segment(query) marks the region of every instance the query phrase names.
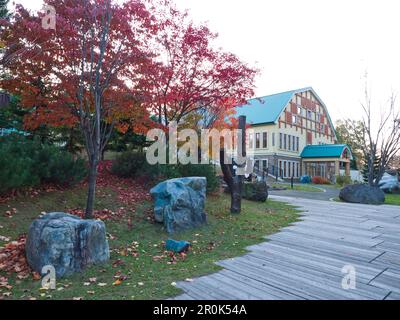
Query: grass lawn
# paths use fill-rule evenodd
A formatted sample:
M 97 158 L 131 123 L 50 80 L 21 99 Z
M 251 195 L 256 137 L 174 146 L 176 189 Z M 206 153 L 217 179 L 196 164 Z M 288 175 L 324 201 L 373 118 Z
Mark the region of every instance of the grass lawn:
M 400 194 L 385 194 L 385 205 L 395 205 L 400 206 Z M 336 198 L 332 199 L 337 202 L 344 202 L 338 197 Z
M 35 281 L 30 277 L 24 280 L 18 280 L 15 275 L 0 273 L 0 276 L 7 276 L 12 289 L 0 288 L 0 296 L 7 291 L 6 299 L 144 299 L 160 299 L 177 295 L 181 292 L 172 284 L 175 282 L 214 272 L 220 269 L 214 262 L 220 260 L 244 254 L 247 246 L 265 241 L 264 237 L 295 221 L 298 216 L 297 211 L 291 206 L 270 200 L 263 204 L 243 201 L 243 214 L 236 216 L 229 215 L 229 201 L 226 195 L 210 197 L 207 202 L 208 225 L 192 231 L 175 235 L 174 239 L 191 241 L 193 248 L 186 256 L 171 256 L 165 252 L 163 242 L 169 238 L 162 225 L 152 223 L 149 219 L 150 203 L 144 203 L 136 208 L 136 212 L 128 211 L 130 216 L 125 216 L 106 222 L 111 252 L 111 259 L 109 264 L 89 268 L 84 273 L 75 275 L 70 278 L 57 280 L 57 290 L 41 291 L 41 281 Z M 34 198 L 22 198 L 0 205 L 0 235 L 15 240 L 21 233 L 26 233 L 31 222 L 42 212 L 60 211 L 84 207 L 86 189 L 77 188 L 69 191 L 47 193 Z M 97 199 L 96 208 L 116 210 L 122 206 L 113 191 L 103 190 Z M 2 214 L 13 208 L 18 210 L 11 218 Z M 114 282 L 122 276 L 123 281 Z M 0 240 L 0 247 L 6 243 Z
M 298 191 L 313 192 L 323 192 L 320 188 L 305 184 L 300 185 L 298 184 L 294 184 L 293 189 L 294 190 Z M 281 188 L 286 188 L 289 190 L 291 190 L 291 188 L 290 184 L 283 184 L 276 183 L 272 184 L 272 187 Z
M 385 204 L 392 205 L 396 205 L 400 206 L 400 194 L 385 194 Z

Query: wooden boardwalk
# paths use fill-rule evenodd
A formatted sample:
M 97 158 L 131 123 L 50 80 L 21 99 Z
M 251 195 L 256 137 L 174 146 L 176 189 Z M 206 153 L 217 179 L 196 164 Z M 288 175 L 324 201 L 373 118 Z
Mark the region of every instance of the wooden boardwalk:
M 185 292 L 175 300 L 238 300 L 296 300 L 300 299 L 319 300 L 345 300 L 350 299 L 365 300 L 400 299 L 400 207 L 392 206 L 376 206 L 354 205 L 332 202 L 275 196 L 271 198 L 298 206 L 303 212 L 299 221 L 283 229 L 279 233 L 266 237 L 268 241 L 248 248 L 250 252 L 241 257 L 217 262 L 224 269 L 216 273 L 198 278 L 191 282 L 180 282 L 176 284 Z M 347 290 L 342 288 L 342 281 L 345 275 L 341 270 L 346 266 L 353 266 L 355 271 L 356 288 Z

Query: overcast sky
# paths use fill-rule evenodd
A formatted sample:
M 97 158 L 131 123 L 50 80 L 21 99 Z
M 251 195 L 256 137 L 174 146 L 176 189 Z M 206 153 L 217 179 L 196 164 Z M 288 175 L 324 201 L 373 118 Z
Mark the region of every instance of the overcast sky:
M 400 17 L 400 0 L 245 0 L 175 0 L 179 7 L 189 9 L 194 20 L 200 22 L 207 22 L 211 29 L 219 33 L 218 45 L 238 55 L 243 61 L 257 66 L 262 71 L 257 80 L 256 96 L 261 96 L 283 91 L 312 86 L 326 104 L 334 121 L 346 117 L 357 118 L 360 114 L 360 103 L 363 98 L 364 75 L 367 70 L 373 99 L 377 109 L 384 103 L 392 91 L 398 93 L 400 103 Z M 15 0 L 33 9 L 41 9 L 42 0 Z

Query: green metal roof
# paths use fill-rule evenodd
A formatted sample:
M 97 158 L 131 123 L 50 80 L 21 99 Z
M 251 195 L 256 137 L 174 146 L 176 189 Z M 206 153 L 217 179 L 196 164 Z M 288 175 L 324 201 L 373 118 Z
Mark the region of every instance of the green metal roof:
M 282 112 L 292 98 L 296 91 L 289 91 L 259 98 L 255 98 L 248 101 L 248 104 L 237 107 L 236 111 L 238 116 L 245 115 L 248 123 L 257 124 L 271 123 L 275 123 L 279 118 Z
M 328 110 L 326 106 L 316 93 L 312 87 L 307 87 L 305 88 L 299 89 L 275 94 L 249 100 L 247 104 L 240 106 L 236 107 L 236 113 L 238 117 L 242 115 L 246 116 L 247 122 L 253 125 L 268 124 L 277 123 L 281 114 L 284 110 L 295 94 L 304 92 L 311 91 L 325 109 Z M 327 111 L 327 116 L 333 130 L 335 127 L 329 115 L 329 112 Z
M 349 150 L 352 159 L 352 155 L 351 150 L 349 146 L 345 144 L 327 144 L 325 145 L 309 145 L 304 148 L 301 154 L 302 159 L 303 158 L 340 158 L 342 155 L 345 148 Z

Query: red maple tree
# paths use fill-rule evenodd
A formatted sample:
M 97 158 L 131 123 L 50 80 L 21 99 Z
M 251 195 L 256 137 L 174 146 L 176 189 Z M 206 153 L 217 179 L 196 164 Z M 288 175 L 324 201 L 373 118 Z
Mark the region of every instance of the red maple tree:
M 142 76 L 148 67 L 151 56 L 146 50 L 145 40 L 155 31 L 154 20 L 142 1 L 130 0 L 121 4 L 113 0 L 45 0 L 44 4 L 56 8 L 56 30 L 42 28 L 43 14 L 30 12 L 18 4 L 12 21 L 4 22 L 1 40 L 5 43 L 7 50 L 3 59 L 3 65 L 7 70 L 7 77 L 1 81 L 1 87 L 12 94 L 20 96 L 22 105 L 34 109 L 26 119 L 25 124 L 27 128 L 34 128 L 42 123 L 57 126 L 73 126 L 78 124 L 83 134 L 90 167 L 89 176 L 89 187 L 85 218 L 92 218 L 98 164 L 102 151 L 105 147 L 114 127 L 129 114 L 136 120 L 134 127 L 138 128 L 141 120 L 145 120 L 146 111 L 140 102 L 143 83 Z
M 153 62 L 157 65 L 146 75 L 153 86 L 153 98 L 151 102 L 151 109 L 157 116 L 158 122 L 166 126 L 172 121 L 176 121 L 178 124 L 188 116 L 196 112 L 206 117 L 205 127 L 212 127 L 214 122 L 223 119 L 225 115 L 230 113 L 235 106 L 246 103 L 246 99 L 254 95 L 254 81 L 257 71 L 239 60 L 234 54 L 215 48 L 214 41 L 217 37 L 206 25 L 197 25 L 191 21 L 187 12 L 180 12 L 169 0 L 160 0 L 155 8 L 159 26 L 157 33 L 152 42 L 153 50 L 157 55 Z
M 121 4 L 116 0 L 45 0 L 43 4 L 56 7 L 56 30 L 42 28 L 43 14 L 30 12 L 18 4 L 11 21 L 3 21 L 0 41 L 7 48 L 1 63 L 8 73 L 0 82 L 0 87 L 12 94 L 20 96 L 22 105 L 32 110 L 25 120 L 26 129 L 33 129 L 42 124 L 54 126 L 78 126 L 83 135 L 90 167 L 88 196 L 85 217 L 92 218 L 98 167 L 101 155 L 115 127 L 124 133 L 129 127 L 143 133 L 151 114 L 156 115 L 159 123 L 166 126 L 172 121 L 181 122 L 194 113 L 198 113 L 208 119 L 205 127 L 222 126 L 227 115 L 231 115 L 234 107 L 253 95 L 254 81 L 257 71 L 243 63 L 233 54 L 214 47 L 213 43 L 217 36 L 204 25 L 196 25 L 190 19 L 187 12 L 181 12 L 168 0 L 128 0 Z

